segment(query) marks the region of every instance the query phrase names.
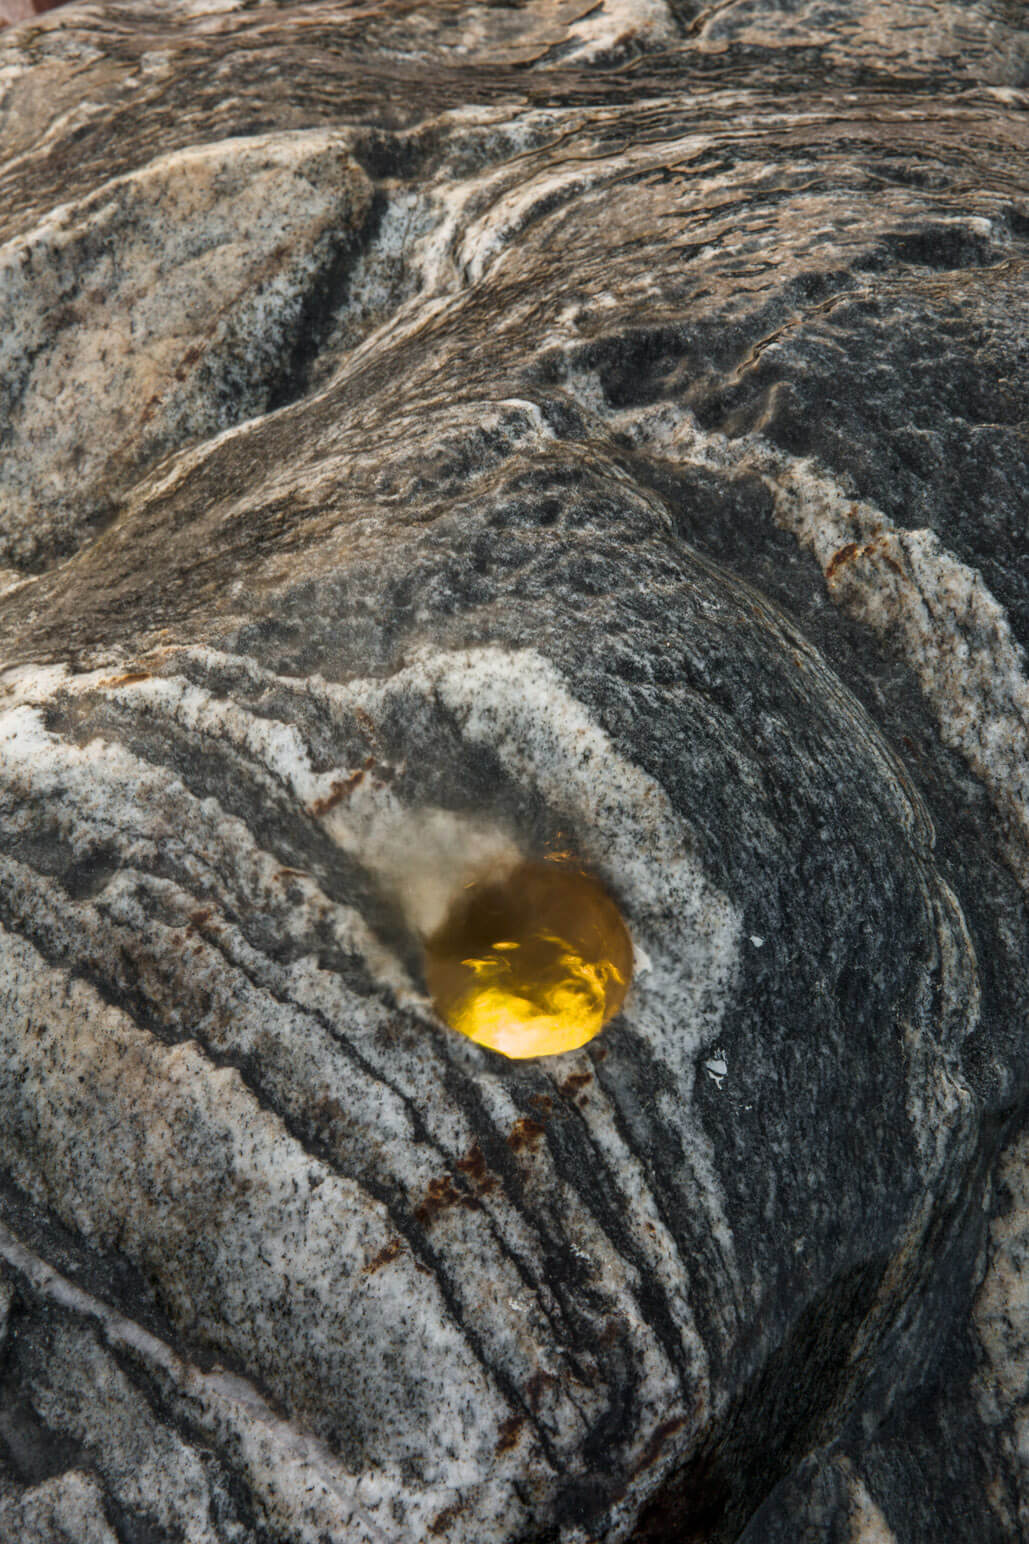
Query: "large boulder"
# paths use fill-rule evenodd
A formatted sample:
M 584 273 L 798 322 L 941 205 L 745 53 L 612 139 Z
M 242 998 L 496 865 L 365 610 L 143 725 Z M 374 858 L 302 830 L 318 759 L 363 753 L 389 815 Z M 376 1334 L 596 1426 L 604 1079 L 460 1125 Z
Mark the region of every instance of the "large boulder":
M 0 1536 L 30 1543 L 357 1544 L 436 1539 L 458 1544 L 1029 1538 L 1026 1106 L 1029 855 L 1027 165 L 1028 47 L 1018 5 L 889 0 L 371 5 L 102 0 L 8 29 L 0 52 Z M 481 864 L 570 850 L 619 904 L 637 966 L 624 1009 L 590 1045 L 561 1056 L 508 1061 L 443 1025 L 425 988 L 422 942 Z

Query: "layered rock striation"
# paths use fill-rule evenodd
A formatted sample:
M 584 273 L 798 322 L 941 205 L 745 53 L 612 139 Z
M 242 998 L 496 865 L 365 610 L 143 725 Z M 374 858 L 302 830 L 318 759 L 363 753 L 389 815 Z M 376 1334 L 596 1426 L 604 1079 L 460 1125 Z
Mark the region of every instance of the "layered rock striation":
M 1029 40 L 1018 4 L 608 0 L 600 4 L 100 3 L 9 28 L 0 55 L 0 1538 L 78 1544 L 539 1544 L 996 1541 L 1029 1536 L 1026 1148 L 1029 835 L 1027 328 Z M 477 865 L 569 849 L 603 881 L 627 921 L 638 966 L 624 1009 L 595 1042 L 565 1056 L 512 1062 L 447 1030 L 427 996 L 420 946 Z

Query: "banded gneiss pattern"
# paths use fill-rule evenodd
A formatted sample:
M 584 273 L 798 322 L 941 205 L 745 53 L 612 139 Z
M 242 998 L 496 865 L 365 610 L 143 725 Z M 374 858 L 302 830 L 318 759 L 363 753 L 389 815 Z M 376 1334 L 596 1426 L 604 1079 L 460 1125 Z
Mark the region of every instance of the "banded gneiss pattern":
M 1016 3 L 605 0 L 600 4 L 101 4 L 8 28 L 0 48 L 0 1536 L 30 1544 L 699 1541 L 1005 1539 L 1029 1534 L 1024 1296 L 1029 844 L 1027 501 L 1027 35 Z M 477 863 L 562 849 L 580 855 L 619 902 L 638 960 L 626 1007 L 595 1042 L 563 1057 L 509 1062 L 445 1029 L 426 998 L 419 942 Z

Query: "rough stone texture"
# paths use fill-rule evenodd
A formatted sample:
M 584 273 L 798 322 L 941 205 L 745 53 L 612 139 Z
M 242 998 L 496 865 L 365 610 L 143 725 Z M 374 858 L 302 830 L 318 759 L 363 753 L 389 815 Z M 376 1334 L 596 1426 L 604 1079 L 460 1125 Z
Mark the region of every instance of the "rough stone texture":
M 457 1544 L 995 1541 L 1029 1536 L 1029 1044 L 1029 746 L 1027 37 L 1021 4 L 774 0 L 255 6 L 102 1 L 9 29 L 0 43 L 0 1132 L 0 1535 L 27 1544 L 341 1544 L 438 1539 Z M 458 1039 L 434 1019 L 420 975 L 419 936 L 479 862 L 554 845 L 578 850 L 621 903 L 642 964 L 622 1015 L 582 1053 L 514 1064 Z

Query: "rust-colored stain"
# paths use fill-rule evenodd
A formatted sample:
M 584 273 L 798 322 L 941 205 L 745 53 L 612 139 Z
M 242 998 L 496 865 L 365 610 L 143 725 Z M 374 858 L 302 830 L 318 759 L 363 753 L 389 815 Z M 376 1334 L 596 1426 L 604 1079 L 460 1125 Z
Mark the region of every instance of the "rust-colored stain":
M 464 1156 L 456 1161 L 455 1167 L 475 1184 L 481 1193 L 489 1192 L 496 1187 L 496 1177 L 490 1173 L 485 1157 L 477 1143 L 473 1143 Z
M 354 709 L 354 716 L 361 725 L 367 735 L 374 745 L 378 743 L 378 737 L 376 727 L 370 716 L 365 709 L 358 707 Z
M 202 928 L 211 918 L 214 913 L 210 907 L 197 910 L 189 914 L 187 932 L 191 933 L 195 930 Z
M 481 1181 L 487 1173 L 487 1167 L 485 1158 L 477 1144 L 473 1144 L 463 1158 L 457 1160 L 456 1167 L 477 1181 Z
M 403 1246 L 400 1240 L 394 1239 L 380 1250 L 376 1255 L 363 1269 L 366 1274 L 372 1274 L 390 1263 L 401 1253 Z
M 530 1117 L 522 1117 L 517 1120 L 507 1138 L 508 1144 L 515 1153 L 528 1149 L 532 1149 L 545 1132 L 542 1125 Z
M 358 769 L 348 779 L 333 781 L 329 794 L 309 805 L 309 812 L 316 817 L 320 817 L 327 813 L 344 801 L 362 781 L 368 769 L 374 764 L 373 758 L 369 757 L 362 768 Z
M 542 1093 L 535 1093 L 530 1096 L 529 1103 L 535 1106 L 541 1114 L 545 1116 L 551 1112 L 553 1108 L 553 1101 L 549 1095 Z
M 572 1098 L 586 1086 L 593 1081 L 593 1074 L 584 1070 L 583 1072 L 573 1073 L 566 1077 L 559 1086 L 559 1091 L 567 1098 Z
M 498 1440 L 495 1447 L 495 1453 L 499 1455 L 507 1451 L 515 1445 L 527 1418 L 522 1414 L 515 1414 L 500 1423 Z
M 117 676 L 105 678 L 98 684 L 102 687 L 114 687 L 134 684 L 151 678 L 151 672 L 143 669 L 129 671 Z
M 458 1499 L 440 1512 L 429 1525 L 429 1532 L 437 1536 L 448 1530 L 450 1526 L 460 1515 L 464 1507 L 463 1501 Z
M 680 1431 L 686 1424 L 685 1417 L 675 1417 L 667 1420 L 656 1428 L 643 1451 L 639 1463 L 639 1470 L 646 1469 L 652 1465 L 670 1438 Z
M 886 543 L 883 537 L 877 537 L 863 545 L 852 542 L 843 546 L 834 554 L 825 570 L 825 577 L 827 584 L 831 583 L 841 567 L 859 557 L 871 557 L 879 559 L 902 579 L 907 577 L 902 567 L 890 554 L 886 549 Z
M 827 583 L 831 583 L 838 569 L 853 558 L 860 550 L 858 542 L 851 542 L 842 547 L 834 554 L 825 571 L 825 578 Z
M 428 1227 L 441 1212 L 453 1206 L 461 1206 L 467 1209 L 477 1209 L 481 1204 L 476 1196 L 456 1188 L 450 1175 L 430 1180 L 424 1200 L 416 1207 L 414 1216 L 423 1227 Z

